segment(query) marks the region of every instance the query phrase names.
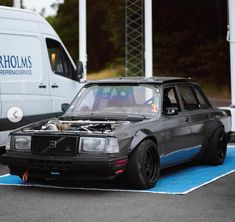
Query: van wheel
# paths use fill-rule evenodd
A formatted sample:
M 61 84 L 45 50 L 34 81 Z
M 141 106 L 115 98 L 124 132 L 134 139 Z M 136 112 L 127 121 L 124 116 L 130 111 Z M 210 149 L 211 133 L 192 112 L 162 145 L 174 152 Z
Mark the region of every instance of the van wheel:
M 227 140 L 225 132 L 223 128 L 221 127 L 215 130 L 215 131 L 209 139 L 208 144 L 205 150 L 203 157 L 204 162 L 211 165 L 219 165 L 223 164 L 224 161 L 226 156 L 227 150 Z
M 127 167 L 126 175 L 128 183 L 132 188 L 143 189 L 149 188 L 153 187 L 156 183 L 159 177 L 160 171 L 160 164 L 159 157 L 156 144 L 151 140 L 145 140 L 131 153 L 130 154 Z

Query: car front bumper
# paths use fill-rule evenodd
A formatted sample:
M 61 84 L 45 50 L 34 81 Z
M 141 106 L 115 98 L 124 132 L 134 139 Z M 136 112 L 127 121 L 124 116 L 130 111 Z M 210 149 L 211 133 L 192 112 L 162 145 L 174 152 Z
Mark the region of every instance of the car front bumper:
M 30 176 L 37 178 L 53 178 L 57 177 L 61 178 L 77 180 L 108 180 L 112 179 L 116 177 L 120 174 L 124 172 L 127 164 L 127 157 L 110 158 L 106 157 L 94 158 L 87 158 L 76 156 L 48 156 L 36 155 L 28 153 L 23 155 L 15 152 L 8 152 L 0 157 L 0 162 L 8 166 L 10 170 L 10 174 L 15 175 L 22 177 L 25 171 L 28 171 Z

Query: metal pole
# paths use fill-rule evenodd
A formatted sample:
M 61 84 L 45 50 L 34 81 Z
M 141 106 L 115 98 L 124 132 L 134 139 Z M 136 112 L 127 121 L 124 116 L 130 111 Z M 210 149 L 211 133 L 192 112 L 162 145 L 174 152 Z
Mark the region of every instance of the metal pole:
M 125 0 L 125 77 L 128 77 L 128 58 L 129 60 L 128 51 L 128 0 Z
M 14 7 L 17 8 L 21 8 L 21 1 L 19 0 L 14 0 Z
M 86 24 L 86 0 L 79 0 L 79 60 L 83 63 L 84 69 L 84 80 L 88 79 L 87 78 L 87 44 L 87 40 L 86 33 L 87 35 Z
M 145 6 L 144 4 L 145 10 L 145 77 L 147 77 L 148 78 L 153 76 L 153 56 L 152 31 L 152 0 L 145 0 Z
M 228 40 L 230 44 L 230 57 L 231 75 L 231 105 L 234 109 L 235 107 L 235 1 L 233 0 L 228 0 L 228 4 L 229 10 L 228 9 L 229 17 L 229 27 Z

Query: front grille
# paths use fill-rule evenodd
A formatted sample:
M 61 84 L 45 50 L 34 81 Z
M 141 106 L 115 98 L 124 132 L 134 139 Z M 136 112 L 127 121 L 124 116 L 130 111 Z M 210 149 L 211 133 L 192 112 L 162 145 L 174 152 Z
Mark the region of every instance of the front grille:
M 46 160 L 30 160 L 29 163 L 29 167 L 32 169 L 50 170 L 67 170 L 71 169 L 72 165 L 72 163 L 68 161 L 62 161 Z
M 32 152 L 33 154 L 56 155 L 76 155 L 77 151 L 78 139 L 78 137 L 72 136 L 33 136 L 32 139 Z

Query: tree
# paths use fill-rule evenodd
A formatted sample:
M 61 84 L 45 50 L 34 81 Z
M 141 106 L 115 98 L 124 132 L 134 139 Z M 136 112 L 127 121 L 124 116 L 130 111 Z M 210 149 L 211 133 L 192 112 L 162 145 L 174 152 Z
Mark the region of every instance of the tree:
M 58 5 L 58 10 L 57 15 L 58 16 L 54 17 L 51 16 L 47 18 L 49 22 L 54 27 L 56 31 L 59 35 L 74 60 L 77 60 L 78 56 L 78 11 L 76 10 L 78 7 L 78 1 L 76 0 L 65 0 L 63 5 L 62 3 Z M 54 4 L 53 7 L 57 7 Z
M 179 75 L 197 77 L 207 77 L 214 76 L 210 79 L 220 79 L 226 83 L 229 79 L 229 56 L 228 45 L 226 41 L 227 11 L 227 3 L 223 0 L 196 0 L 192 1 L 186 0 L 157 0 L 153 2 L 153 25 L 154 47 L 154 73 L 166 75 Z M 125 0 L 103 0 L 101 1 L 87 0 L 87 20 L 88 56 L 88 71 L 93 71 L 101 69 L 118 59 L 124 66 L 125 46 Z M 75 60 L 78 58 L 78 0 L 65 0 L 63 4 L 59 4 L 57 16 L 48 18 L 48 21 L 53 25 Z M 224 75 L 226 78 L 219 78 Z
M 98 70 L 102 68 L 117 58 L 124 57 L 124 48 L 123 44 L 124 40 L 124 0 L 121 5 L 119 0 L 117 0 L 110 2 L 110 0 L 97 1 L 91 0 L 87 0 L 87 36 L 88 64 L 89 71 L 94 71 Z M 63 4 L 58 4 L 58 12 L 56 17 L 49 16 L 47 19 L 49 22 L 55 29 L 58 33 L 61 38 L 68 49 L 74 60 L 78 59 L 78 0 L 65 0 Z
M 88 11 L 87 15 L 88 33 L 88 66 L 93 70 L 97 70 L 102 68 L 111 62 L 121 57 L 124 57 L 124 23 L 125 19 L 124 15 L 124 1 L 116 0 L 111 1 L 107 0 L 100 1 L 88 0 L 87 3 L 87 7 Z
M 154 33 L 154 63 L 155 71 L 165 74 L 174 75 L 179 75 L 203 78 L 211 77 L 212 82 L 218 79 L 224 82 L 229 82 L 229 54 L 228 45 L 226 41 L 226 27 L 227 21 L 226 8 L 227 6 L 226 1 L 220 0 L 206 0 L 208 1 L 200 0 L 195 1 L 181 0 L 159 0 L 154 2 L 154 19 L 153 27 Z M 221 78 L 222 75 L 226 78 Z
M 8 6 L 12 7 L 14 3 L 14 0 L 1 0 L 0 3 L 0 5 L 4 6 Z

